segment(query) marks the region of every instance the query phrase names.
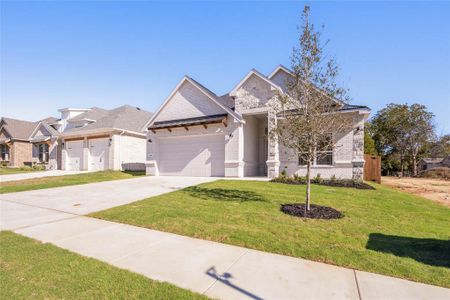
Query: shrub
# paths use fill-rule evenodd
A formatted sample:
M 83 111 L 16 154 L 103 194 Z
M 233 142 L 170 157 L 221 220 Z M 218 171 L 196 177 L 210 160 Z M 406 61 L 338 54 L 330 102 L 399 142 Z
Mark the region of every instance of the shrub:
M 418 176 L 420 177 L 427 178 L 438 178 L 446 180 L 450 180 L 450 168 L 446 167 L 439 167 L 421 172 Z
M 33 168 L 32 166 L 33 170 L 41 171 L 45 171 L 46 169 L 45 165 L 40 164 L 36 164 L 38 165 L 34 165 Z
M 311 180 L 311 183 L 321 185 L 337 187 L 348 187 L 360 189 L 375 189 L 374 187 L 366 183 L 361 180 L 351 179 L 338 179 L 334 178 L 326 179 L 322 179 L 319 174 Z M 306 184 L 306 177 L 298 176 L 297 174 L 291 177 L 279 175 L 281 176 L 274 178 L 269 182 L 289 184 L 297 184 L 302 185 Z
M 34 169 L 30 166 L 23 166 L 19 168 L 20 170 L 25 171 L 30 171 Z
M 323 178 L 322 180 L 321 176 L 319 172 L 314 178 L 313 177 L 311 181 L 312 183 L 321 184 L 323 182 Z

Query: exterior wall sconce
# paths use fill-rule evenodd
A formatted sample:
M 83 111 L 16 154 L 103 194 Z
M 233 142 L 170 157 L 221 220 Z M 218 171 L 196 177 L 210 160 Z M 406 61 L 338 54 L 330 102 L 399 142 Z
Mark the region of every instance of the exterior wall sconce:
M 152 143 L 152 139 L 149 138 L 148 141 L 148 143 Z
M 113 145 L 112 144 L 112 138 L 109 138 L 109 146 Z

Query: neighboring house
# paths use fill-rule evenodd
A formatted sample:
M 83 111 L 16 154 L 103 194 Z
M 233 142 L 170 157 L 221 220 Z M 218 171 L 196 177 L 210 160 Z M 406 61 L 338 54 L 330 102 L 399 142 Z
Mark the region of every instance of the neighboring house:
M 423 158 L 419 161 L 418 166 L 419 171 L 423 171 L 428 170 L 435 168 L 442 167 L 446 167 L 450 168 L 450 155 L 445 156 L 447 157 L 441 158 Z
M 123 169 L 125 164 L 139 164 L 143 165 L 146 159 L 146 140 L 145 127 L 152 114 L 138 108 L 125 105 L 111 110 L 107 110 L 96 107 L 86 109 L 68 108 L 60 109 L 61 118 L 49 118 L 36 122 L 30 122 L 6 118 L 2 118 L 0 144 L 2 161 L 9 161 L 9 166 L 17 167 L 27 164 L 43 164 L 48 169 L 77 170 L 90 170 L 95 171 L 112 169 L 117 170 Z M 126 168 L 137 168 L 133 165 Z
M 32 160 L 32 145 L 30 142 L 30 136 L 36 127 L 36 122 L 32 122 L 9 118 L 2 117 L 0 123 L 0 143 L 1 161 L 11 167 L 20 167 L 25 165 L 23 164 L 31 164 Z
M 119 170 L 123 169 L 125 164 L 139 163 L 143 165 L 146 159 L 146 133 L 145 124 L 147 124 L 152 114 L 138 108 L 125 105 L 111 110 L 107 110 L 95 107 L 88 109 L 79 109 L 67 108 L 59 110 L 61 113 L 61 119 L 58 123 L 60 128 L 59 139 L 62 147 L 61 154 L 61 168 L 64 170 L 90 170 L 95 171 L 112 169 L 113 170 Z
M 57 129 L 57 125 L 58 119 L 51 117 L 37 122 L 36 123 L 35 127 L 30 137 L 30 141 L 32 145 L 32 162 L 36 164 L 41 164 L 45 165 L 46 169 L 55 170 L 60 169 L 61 155 L 61 147 L 58 142 L 59 133 Z
M 275 117 L 269 105 L 271 99 L 279 92 L 287 92 L 285 83 L 292 73 L 284 66 L 278 66 L 268 77 L 252 69 L 235 87 L 231 92 L 220 97 L 186 75 L 164 102 L 148 123 L 147 168 L 147 175 L 212 176 L 240 177 L 249 176 L 267 176 L 271 178 L 278 176 L 283 169 L 290 175 L 295 174 L 305 175 L 306 168 L 301 161 L 269 135 L 271 124 L 268 120 Z M 324 159 L 316 160 L 312 169 L 313 175 L 319 174 L 323 177 L 335 176 L 339 178 L 362 178 L 364 161 L 364 122 L 368 117 L 370 109 L 364 106 L 342 104 L 341 112 L 352 121 L 353 127 L 345 132 L 330 133 L 330 137 L 335 139 L 336 147 L 329 150 Z

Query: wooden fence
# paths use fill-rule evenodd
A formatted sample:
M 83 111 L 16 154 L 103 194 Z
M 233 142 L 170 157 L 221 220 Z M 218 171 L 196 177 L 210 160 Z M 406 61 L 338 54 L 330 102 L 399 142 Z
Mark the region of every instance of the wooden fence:
M 381 183 L 381 157 L 367 154 L 364 155 L 365 160 L 364 169 L 364 180 L 369 181 L 373 181 L 379 183 Z

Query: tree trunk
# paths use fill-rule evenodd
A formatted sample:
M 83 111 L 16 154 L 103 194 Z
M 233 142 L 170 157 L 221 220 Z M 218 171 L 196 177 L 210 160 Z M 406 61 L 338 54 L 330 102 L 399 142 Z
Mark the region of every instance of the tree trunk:
M 413 171 L 413 175 L 416 176 L 417 176 L 417 152 L 419 151 L 413 150 L 412 157 Z
M 401 177 L 404 177 L 404 162 L 403 155 L 401 155 L 400 158 L 400 163 L 401 173 Z
M 311 169 L 311 162 L 309 159 L 307 162 L 307 172 L 306 176 L 307 184 L 306 193 L 305 212 L 308 211 L 310 211 L 310 203 L 311 185 L 311 173 L 310 175 Z

